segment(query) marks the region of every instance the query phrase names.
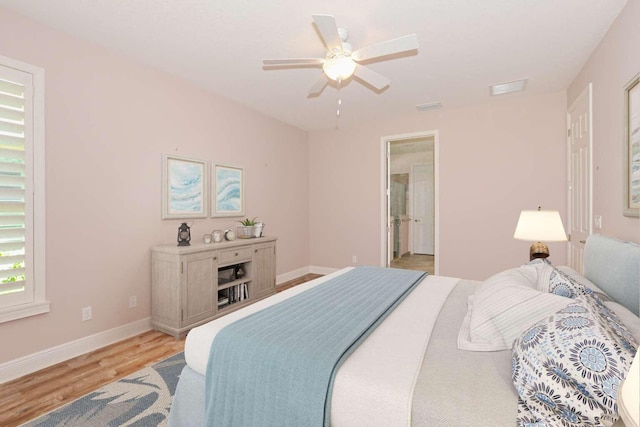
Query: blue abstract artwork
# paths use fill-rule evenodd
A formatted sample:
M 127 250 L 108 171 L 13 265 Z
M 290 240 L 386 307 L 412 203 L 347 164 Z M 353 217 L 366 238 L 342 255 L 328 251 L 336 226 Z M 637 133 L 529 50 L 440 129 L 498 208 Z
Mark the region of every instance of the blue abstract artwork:
M 215 197 L 214 214 L 222 216 L 235 216 L 243 214 L 243 169 L 229 166 L 216 165 L 214 168 L 215 190 Z
M 205 207 L 205 183 L 206 175 L 204 162 L 186 159 L 166 157 L 165 200 L 165 218 L 172 218 L 199 217 L 206 216 Z

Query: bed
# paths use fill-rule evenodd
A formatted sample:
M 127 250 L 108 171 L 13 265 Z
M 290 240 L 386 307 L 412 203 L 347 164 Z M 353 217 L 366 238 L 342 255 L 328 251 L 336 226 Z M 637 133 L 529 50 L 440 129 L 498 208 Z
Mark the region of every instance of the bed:
M 640 341 L 640 245 L 593 234 L 587 241 L 584 256 L 585 271 L 583 276 L 567 267 L 552 269 L 542 263 L 533 263 L 480 282 L 440 276 L 425 276 L 411 292 L 345 360 L 337 370 L 330 395 L 330 411 L 324 422 L 333 426 L 509 426 L 516 425 L 516 413 L 519 409 L 519 395 L 512 379 L 512 365 L 515 353 L 511 350 L 512 339 L 522 344 L 522 330 L 507 330 L 509 338 L 491 339 L 483 343 L 474 342 L 474 316 L 480 309 L 483 295 L 480 290 L 509 288 L 503 284 L 513 279 L 513 273 L 538 284 L 545 275 L 561 272 L 562 276 L 596 291 L 616 315 L 636 341 Z M 228 325 L 349 273 L 353 269 L 347 268 L 280 293 L 190 331 L 185 344 L 186 366 L 181 374 L 170 412 L 169 425 L 173 427 L 205 425 L 205 383 L 211 345 L 217 335 Z M 509 324 L 516 323 L 512 316 L 545 318 L 558 310 L 559 299 L 566 289 L 556 284 L 555 294 L 522 288 L 517 289 L 518 295 L 525 294 L 532 300 L 525 309 L 512 310 L 506 318 Z M 213 423 L 213 425 L 235 425 L 235 423 Z M 545 276 L 545 284 L 554 282 Z M 570 303 L 561 302 L 563 308 Z M 618 420 L 616 427 L 624 425 Z

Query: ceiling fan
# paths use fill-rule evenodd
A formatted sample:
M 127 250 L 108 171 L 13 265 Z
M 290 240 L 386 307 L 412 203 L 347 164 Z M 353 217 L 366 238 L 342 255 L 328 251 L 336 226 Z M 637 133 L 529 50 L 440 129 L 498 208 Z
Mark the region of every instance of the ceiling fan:
M 376 44 L 353 51 L 351 45 L 346 42 L 348 35 L 347 30 L 337 27 L 334 16 L 328 15 L 312 15 L 312 16 L 327 49 L 326 57 L 320 58 L 263 59 L 263 65 L 267 67 L 282 66 L 295 67 L 323 66 L 323 73 L 320 78 L 310 89 L 309 95 L 316 95 L 322 92 L 330 79 L 340 83 L 354 75 L 359 79 L 380 91 L 390 84 L 390 80 L 369 68 L 359 64 L 360 62 L 395 54 L 418 49 L 418 40 L 415 33 Z

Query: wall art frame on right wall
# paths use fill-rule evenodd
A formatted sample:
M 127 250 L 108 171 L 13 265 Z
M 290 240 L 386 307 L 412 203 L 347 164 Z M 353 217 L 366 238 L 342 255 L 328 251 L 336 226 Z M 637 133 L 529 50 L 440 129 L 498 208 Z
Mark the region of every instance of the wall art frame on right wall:
M 640 73 L 638 73 L 625 85 L 624 92 L 624 120 L 625 124 L 624 137 L 624 200 L 623 215 L 631 217 L 640 217 Z
M 212 198 L 212 217 L 236 217 L 244 215 L 244 169 L 241 167 L 215 163 L 212 168 L 212 179 L 213 185 Z

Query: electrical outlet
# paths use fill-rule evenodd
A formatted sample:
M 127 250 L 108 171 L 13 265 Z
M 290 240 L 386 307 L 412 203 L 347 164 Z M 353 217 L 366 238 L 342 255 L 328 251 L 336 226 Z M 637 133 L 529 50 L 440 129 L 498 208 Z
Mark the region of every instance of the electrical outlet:
M 135 308 L 137 305 L 137 296 L 135 295 L 129 297 L 129 308 Z
M 92 308 L 93 307 L 90 306 L 82 308 L 82 321 L 87 321 L 92 319 Z
M 598 229 L 601 229 L 602 227 L 602 216 L 598 215 L 596 216 L 594 216 L 594 227 Z
M 357 257 L 358 256 L 354 255 L 352 257 L 352 262 L 353 264 L 357 263 Z

